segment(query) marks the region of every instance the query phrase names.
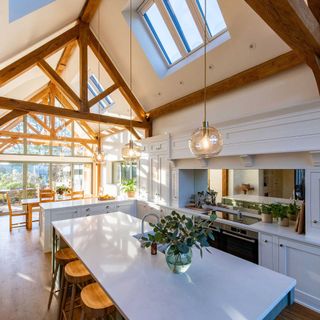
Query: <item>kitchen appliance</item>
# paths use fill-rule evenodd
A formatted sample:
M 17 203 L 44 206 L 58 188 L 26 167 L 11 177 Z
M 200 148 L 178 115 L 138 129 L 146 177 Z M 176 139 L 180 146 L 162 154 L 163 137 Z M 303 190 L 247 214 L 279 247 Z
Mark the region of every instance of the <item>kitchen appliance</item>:
M 258 264 L 258 233 L 253 231 L 247 230 L 230 225 L 216 222 L 214 225 L 213 230 L 215 241 L 209 240 L 210 245 L 216 248 L 241 258 L 252 262 Z

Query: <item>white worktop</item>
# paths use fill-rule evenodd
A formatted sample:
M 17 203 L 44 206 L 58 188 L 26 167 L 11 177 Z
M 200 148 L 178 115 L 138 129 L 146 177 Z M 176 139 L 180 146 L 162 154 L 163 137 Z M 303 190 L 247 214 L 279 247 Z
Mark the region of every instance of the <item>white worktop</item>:
M 88 199 L 72 200 L 60 201 L 52 202 L 40 203 L 40 207 L 44 210 L 48 210 L 65 208 L 82 206 L 91 205 L 105 204 L 110 203 L 114 203 L 128 201 L 132 201 L 136 199 L 132 198 L 128 199 L 117 198 L 113 200 L 98 200 L 98 198 L 86 198 Z
M 218 250 L 211 248 L 212 254 L 206 253 L 201 260 L 198 250 L 194 249 L 192 265 L 187 273 L 179 275 L 171 273 L 166 264 L 164 254 L 159 253 L 155 256 L 150 255 L 150 249 L 140 248 L 140 244 L 132 235 L 140 232 L 141 220 L 120 212 L 53 222 L 53 226 L 88 268 L 94 277 L 102 286 L 126 318 L 132 320 L 139 320 L 150 319 L 154 320 L 171 319 L 180 320 L 208 319 L 213 318 L 221 320 L 227 319 L 248 320 L 263 319 L 296 284 L 295 280 Z

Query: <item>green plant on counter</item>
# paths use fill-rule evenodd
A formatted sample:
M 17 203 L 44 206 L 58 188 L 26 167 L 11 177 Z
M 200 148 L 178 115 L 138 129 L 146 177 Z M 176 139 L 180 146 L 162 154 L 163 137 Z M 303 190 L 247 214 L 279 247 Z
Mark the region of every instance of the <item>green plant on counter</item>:
M 289 204 L 288 209 L 288 213 L 289 215 L 293 215 L 293 216 L 297 215 L 300 209 L 300 208 L 297 204 L 295 200 L 294 202 Z
M 72 190 L 68 187 L 64 185 L 60 185 L 62 186 L 58 186 L 56 189 L 56 193 L 60 195 L 63 195 L 63 193 L 66 193 L 71 191 Z
M 211 252 L 206 248 L 210 246 L 208 239 L 215 240 L 211 227 L 214 220 L 216 220 L 216 216 L 213 212 L 210 216 L 208 220 L 196 216 L 188 217 L 181 215 L 174 211 L 170 214 L 160 219 L 160 223 L 154 224 L 150 223 L 150 226 L 154 229 L 154 234 L 149 234 L 147 239 L 144 236 L 143 240 L 146 241 L 146 246 L 150 247 L 152 243 L 156 242 L 156 243 L 169 245 L 175 255 L 184 254 L 188 253 L 193 246 L 200 250 L 200 256 L 203 257 L 203 247 L 209 252 Z
M 266 214 L 272 214 L 272 209 L 270 205 L 263 204 L 262 206 L 261 204 L 261 213 Z
M 285 219 L 283 218 L 288 218 L 288 206 L 280 203 L 275 203 L 270 205 L 273 216 L 280 219 L 281 220 Z
M 135 179 L 130 179 L 122 181 L 121 186 L 121 190 L 126 193 L 131 192 L 135 192 L 136 190 L 136 183 Z

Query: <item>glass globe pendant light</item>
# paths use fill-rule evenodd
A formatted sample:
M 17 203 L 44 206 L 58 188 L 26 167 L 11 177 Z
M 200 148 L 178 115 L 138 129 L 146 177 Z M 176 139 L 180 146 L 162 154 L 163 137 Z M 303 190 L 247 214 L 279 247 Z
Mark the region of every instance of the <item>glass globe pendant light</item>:
M 202 126 L 194 131 L 189 141 L 189 149 L 197 158 L 202 159 L 211 158 L 215 156 L 220 153 L 223 147 L 223 141 L 220 133 L 218 129 L 209 126 L 209 123 L 206 118 L 207 96 L 207 46 L 207 24 L 206 20 L 207 14 L 207 0 L 205 0 L 204 27 L 204 91 L 204 118 Z
M 132 129 L 133 131 L 132 122 L 132 109 L 130 106 L 130 137 L 129 142 L 125 145 L 124 146 L 121 151 L 122 157 L 125 161 L 130 162 L 136 162 L 140 159 L 141 155 L 141 148 L 137 145 L 134 142 L 132 138 Z M 130 50 L 129 48 L 130 56 L 130 67 L 129 84 L 129 88 L 131 92 L 132 90 L 132 0 L 130 0 Z

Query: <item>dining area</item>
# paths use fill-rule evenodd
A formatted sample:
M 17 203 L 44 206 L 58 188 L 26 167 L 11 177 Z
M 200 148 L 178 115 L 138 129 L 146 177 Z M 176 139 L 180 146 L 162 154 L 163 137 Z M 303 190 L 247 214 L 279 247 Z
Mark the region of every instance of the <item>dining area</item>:
M 32 230 L 34 222 L 40 222 L 40 204 L 43 203 L 64 201 L 73 200 L 80 200 L 85 198 L 84 190 L 75 191 L 65 187 L 59 187 L 57 192 L 50 188 L 46 188 L 38 190 L 37 197 L 33 198 L 22 198 L 19 204 L 21 205 L 20 209 L 16 204 L 13 207 L 10 192 L 6 192 L 6 202 L 8 207 L 9 223 L 9 227 L 10 233 L 13 228 L 24 227 L 28 230 Z M 16 223 L 14 219 L 19 217 Z M 66 191 L 61 192 L 62 188 Z M 25 217 L 22 220 L 21 217 Z M 85 197 L 89 198 L 90 196 Z

